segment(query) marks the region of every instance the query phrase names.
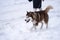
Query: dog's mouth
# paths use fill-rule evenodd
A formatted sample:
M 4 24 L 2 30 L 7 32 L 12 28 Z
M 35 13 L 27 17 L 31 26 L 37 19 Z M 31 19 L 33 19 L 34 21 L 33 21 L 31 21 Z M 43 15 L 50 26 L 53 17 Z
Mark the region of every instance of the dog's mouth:
M 31 19 L 27 16 L 25 20 L 27 24 L 30 20 Z
M 30 20 L 31 19 L 26 20 L 25 18 L 25 20 L 27 24 Z

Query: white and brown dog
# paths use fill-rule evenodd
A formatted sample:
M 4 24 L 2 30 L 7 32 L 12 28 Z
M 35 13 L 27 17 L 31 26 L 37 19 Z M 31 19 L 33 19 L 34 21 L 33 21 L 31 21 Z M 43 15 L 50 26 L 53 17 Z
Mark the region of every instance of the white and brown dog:
M 37 26 L 39 22 L 42 23 L 41 27 L 42 29 L 43 23 L 42 21 L 44 21 L 46 25 L 46 28 L 48 28 L 48 18 L 49 20 L 48 12 L 51 8 L 52 9 L 54 8 L 51 6 L 46 6 L 48 7 L 44 10 L 32 12 L 27 12 L 25 21 L 27 22 L 31 21 L 30 20 L 31 17 L 33 24 L 33 26 L 36 30 L 36 26 Z

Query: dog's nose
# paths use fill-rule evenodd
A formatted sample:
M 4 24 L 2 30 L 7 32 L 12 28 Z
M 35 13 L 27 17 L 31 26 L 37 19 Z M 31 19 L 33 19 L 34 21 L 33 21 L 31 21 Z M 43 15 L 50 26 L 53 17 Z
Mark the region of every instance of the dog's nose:
M 25 18 L 25 20 L 27 24 L 27 20 Z
M 26 19 L 25 20 L 26 22 Z

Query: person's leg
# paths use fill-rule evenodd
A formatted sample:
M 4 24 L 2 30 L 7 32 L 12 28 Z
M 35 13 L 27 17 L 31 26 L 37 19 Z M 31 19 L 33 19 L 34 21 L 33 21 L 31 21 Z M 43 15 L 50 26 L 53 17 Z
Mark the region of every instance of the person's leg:
M 39 11 L 43 10 L 41 9 L 43 8 L 39 8 Z
M 38 7 L 40 12 L 42 9 L 42 2 L 40 0 L 39 6 Z

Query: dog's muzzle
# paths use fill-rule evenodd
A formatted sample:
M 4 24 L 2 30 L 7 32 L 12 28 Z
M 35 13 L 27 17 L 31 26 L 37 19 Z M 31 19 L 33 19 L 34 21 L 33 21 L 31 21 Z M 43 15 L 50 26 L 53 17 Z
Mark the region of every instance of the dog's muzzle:
M 25 18 L 25 20 L 27 24 L 30 20 L 31 19 L 27 20 Z
M 27 16 L 25 20 L 26 22 L 27 24 L 30 20 L 29 16 L 28 18 Z

